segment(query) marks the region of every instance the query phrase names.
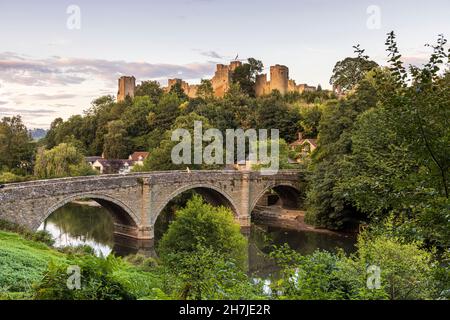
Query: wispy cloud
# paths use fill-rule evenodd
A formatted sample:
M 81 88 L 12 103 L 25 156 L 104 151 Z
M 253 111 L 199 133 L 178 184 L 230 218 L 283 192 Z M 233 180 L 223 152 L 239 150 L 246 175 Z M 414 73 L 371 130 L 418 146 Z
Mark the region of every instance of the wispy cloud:
M 214 51 L 200 51 L 200 54 L 207 57 L 217 59 L 222 59 L 225 57 L 221 55 Z
M 160 79 L 183 76 L 183 78 L 190 79 L 201 78 L 212 73 L 214 69 L 213 65 L 209 63 L 194 63 L 182 65 L 168 64 L 154 64 L 146 62 L 131 62 L 116 60 L 117 61 L 98 59 L 74 58 L 66 58 L 55 56 L 44 59 L 35 59 L 10 52 L 0 53 L 0 79 L 8 83 L 15 83 L 25 85 L 42 86 L 79 84 L 92 79 L 101 80 L 111 83 L 117 81 L 117 78 L 122 75 L 133 75 L 138 79 Z
M 0 107 L 0 114 L 5 115 L 14 115 L 18 114 L 23 115 L 43 116 L 47 116 L 56 112 L 55 110 L 47 109 L 29 109 L 10 107 Z

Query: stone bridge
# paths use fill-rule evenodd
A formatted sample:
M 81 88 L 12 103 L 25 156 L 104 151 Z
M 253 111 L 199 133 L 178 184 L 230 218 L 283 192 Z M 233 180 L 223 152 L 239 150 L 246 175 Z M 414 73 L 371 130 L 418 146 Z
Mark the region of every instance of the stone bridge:
M 171 200 L 185 191 L 193 190 L 200 194 L 210 203 L 230 207 L 242 227 L 250 226 L 251 214 L 257 203 L 263 205 L 268 191 L 272 190 L 279 195 L 283 205 L 287 207 L 297 207 L 299 199 L 299 195 L 303 190 L 303 180 L 301 172 L 293 170 L 281 170 L 275 175 L 262 175 L 256 171 L 175 171 L 140 173 L 121 175 L 107 175 L 67 178 L 7 184 L 0 191 L 0 218 L 26 226 L 33 230 L 37 230 L 44 220 L 57 209 L 72 201 L 87 198 L 94 200 L 107 209 L 114 218 L 116 234 L 139 239 L 153 239 L 155 223 L 160 213 Z

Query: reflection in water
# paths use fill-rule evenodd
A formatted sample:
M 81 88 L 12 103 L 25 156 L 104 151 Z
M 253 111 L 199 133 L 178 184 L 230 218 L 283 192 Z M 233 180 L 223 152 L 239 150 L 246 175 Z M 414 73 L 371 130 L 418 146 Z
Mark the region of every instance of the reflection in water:
M 279 270 L 272 260 L 268 258 L 267 254 L 269 253 L 273 245 L 279 246 L 286 243 L 294 250 L 304 255 L 311 254 L 317 249 L 324 250 L 331 252 L 336 252 L 340 249 L 347 253 L 351 253 L 355 251 L 356 235 L 352 234 L 344 234 L 322 233 L 307 231 L 300 231 L 284 229 L 277 227 L 269 227 L 261 225 L 252 225 L 249 241 L 249 271 L 256 276 L 264 278 L 268 278 L 272 276 L 276 277 Z
M 106 256 L 112 252 L 117 255 L 124 256 L 138 252 L 154 256 L 154 246 L 145 241 L 139 241 L 123 237 L 115 237 L 113 220 L 107 210 L 99 206 L 74 203 L 70 203 L 56 211 L 41 225 L 40 230 L 48 230 L 55 239 L 55 246 L 82 245 L 90 245 L 98 255 Z M 337 248 L 342 248 L 346 253 L 354 252 L 355 237 L 350 235 L 339 235 L 323 233 L 287 230 L 279 228 L 253 225 L 248 236 L 249 240 L 248 254 L 249 258 L 249 272 L 259 277 L 266 278 L 277 275 L 277 269 L 273 262 L 267 256 L 272 245 L 281 245 L 287 242 L 291 248 L 302 254 L 308 254 L 317 249 L 321 249 L 335 252 Z M 160 238 L 173 218 L 173 210 L 165 210 L 165 214 L 161 215 L 155 228 L 156 241 Z
M 112 218 L 106 209 L 100 206 L 95 206 L 90 201 L 88 205 L 70 203 L 60 208 L 50 215 L 40 227 L 39 230 L 45 230 L 51 233 L 55 240 L 55 247 L 69 246 L 88 245 L 94 249 L 97 255 L 107 256 L 111 253 L 114 246 L 114 224 Z

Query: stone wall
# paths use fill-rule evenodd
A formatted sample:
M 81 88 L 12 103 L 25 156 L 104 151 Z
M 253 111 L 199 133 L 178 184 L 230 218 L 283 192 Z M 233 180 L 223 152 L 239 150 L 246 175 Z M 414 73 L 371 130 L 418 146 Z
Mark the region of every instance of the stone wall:
M 286 186 L 300 190 L 303 179 L 298 171 L 288 171 L 284 170 L 275 175 L 264 176 L 257 172 L 229 171 L 193 171 L 189 173 L 184 171 L 177 171 L 129 174 L 125 175 L 108 175 L 48 180 L 9 184 L 0 190 L 0 218 L 24 225 L 34 230 L 54 211 L 68 202 L 82 198 L 90 198 L 95 200 L 111 211 L 116 223 L 116 233 L 140 239 L 152 239 L 154 225 L 157 218 L 169 201 L 185 191 L 193 189 L 213 192 L 212 196 L 219 195 L 225 205 L 232 209 L 241 226 L 246 227 L 250 226 L 250 215 L 258 200 L 270 189 L 277 186 Z

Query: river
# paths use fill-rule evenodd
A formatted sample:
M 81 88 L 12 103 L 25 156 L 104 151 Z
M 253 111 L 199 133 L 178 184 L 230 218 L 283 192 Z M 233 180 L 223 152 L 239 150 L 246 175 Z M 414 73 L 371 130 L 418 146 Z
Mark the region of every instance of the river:
M 139 242 L 115 237 L 113 231 L 114 227 L 112 218 L 105 208 L 91 204 L 70 203 L 56 211 L 40 226 L 40 230 L 46 230 L 51 233 L 55 240 L 55 247 L 71 245 L 90 245 L 99 256 L 106 256 L 112 253 L 122 256 L 139 252 L 150 255 L 155 253 L 153 247 L 146 246 Z M 267 278 L 277 274 L 277 268 L 267 255 L 272 245 L 280 245 L 287 243 L 293 249 L 302 254 L 308 254 L 318 249 L 335 252 L 339 247 L 349 254 L 354 251 L 355 235 L 320 233 L 316 232 L 291 230 L 275 227 L 253 224 L 248 235 L 248 242 L 249 272 L 255 276 Z M 155 236 L 158 237 L 158 231 Z

